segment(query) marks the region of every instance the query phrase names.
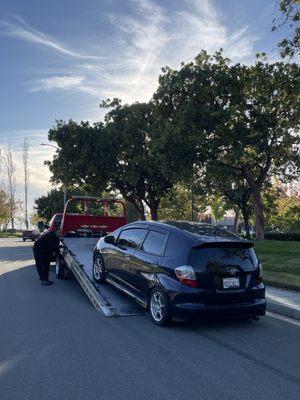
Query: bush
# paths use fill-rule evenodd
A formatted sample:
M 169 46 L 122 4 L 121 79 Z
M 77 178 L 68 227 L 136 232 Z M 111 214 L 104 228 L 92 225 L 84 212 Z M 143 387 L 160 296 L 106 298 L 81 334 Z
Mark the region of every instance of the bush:
M 288 241 L 300 241 L 300 233 L 298 232 L 266 232 L 265 235 L 265 239 L 271 240 Z

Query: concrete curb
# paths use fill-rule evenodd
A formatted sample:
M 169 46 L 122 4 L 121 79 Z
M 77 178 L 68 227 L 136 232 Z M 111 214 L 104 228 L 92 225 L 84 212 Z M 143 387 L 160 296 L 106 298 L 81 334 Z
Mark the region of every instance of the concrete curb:
M 287 305 L 283 303 L 274 301 L 274 299 L 270 300 L 267 296 L 266 298 L 267 302 L 267 311 L 280 314 L 293 319 L 300 320 L 300 308 L 298 307 L 294 307 L 290 305 Z

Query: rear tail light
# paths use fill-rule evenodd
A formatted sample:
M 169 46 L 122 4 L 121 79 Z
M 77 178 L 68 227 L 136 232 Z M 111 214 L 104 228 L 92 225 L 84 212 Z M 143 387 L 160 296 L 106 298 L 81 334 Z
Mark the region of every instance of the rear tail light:
M 258 285 L 262 283 L 263 279 L 263 271 L 261 263 L 259 263 L 258 266 L 259 271 L 259 275 L 256 279 L 256 284 Z
M 197 288 L 199 286 L 198 285 L 195 272 L 193 268 L 194 267 L 192 267 L 188 265 L 185 265 L 175 268 L 175 272 L 176 276 L 181 283 L 189 286 L 193 288 Z

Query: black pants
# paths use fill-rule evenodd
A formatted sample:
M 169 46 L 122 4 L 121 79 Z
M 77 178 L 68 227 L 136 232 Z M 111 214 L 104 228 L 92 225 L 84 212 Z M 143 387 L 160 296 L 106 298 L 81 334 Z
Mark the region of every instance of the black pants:
M 33 247 L 33 251 L 37 270 L 39 277 L 40 280 L 48 280 L 49 274 L 50 263 L 51 259 L 51 255 L 47 254 L 48 253 L 37 248 Z

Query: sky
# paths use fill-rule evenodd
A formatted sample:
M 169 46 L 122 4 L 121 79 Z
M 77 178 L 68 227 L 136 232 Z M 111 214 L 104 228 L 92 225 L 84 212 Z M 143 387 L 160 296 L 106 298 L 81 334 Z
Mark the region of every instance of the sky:
M 232 61 L 249 64 L 255 62 L 255 54 L 262 51 L 267 53 L 270 61 L 278 60 L 279 56 L 276 44 L 284 35 L 284 31 L 271 33 L 272 21 L 277 15 L 276 0 L 52 0 L 47 2 L 38 0 L 1 0 L 0 22 L 0 148 L 11 147 L 16 165 L 17 197 L 24 200 L 24 182 L 22 162 L 22 144 L 26 136 L 29 142 L 29 171 L 30 175 L 29 198 L 29 211 L 32 211 L 34 199 L 47 193 L 51 188 L 49 171 L 43 162 L 52 159 L 56 149 L 40 145 L 47 142 L 47 132 L 58 119 L 88 120 L 92 122 L 103 120 L 104 111 L 98 107 L 102 100 L 115 97 L 121 98 L 124 103 L 149 100 L 156 89 L 161 68 L 167 65 L 173 68 L 180 68 L 180 63 L 192 61 L 203 48 L 211 53 L 223 47 L 225 53 Z

